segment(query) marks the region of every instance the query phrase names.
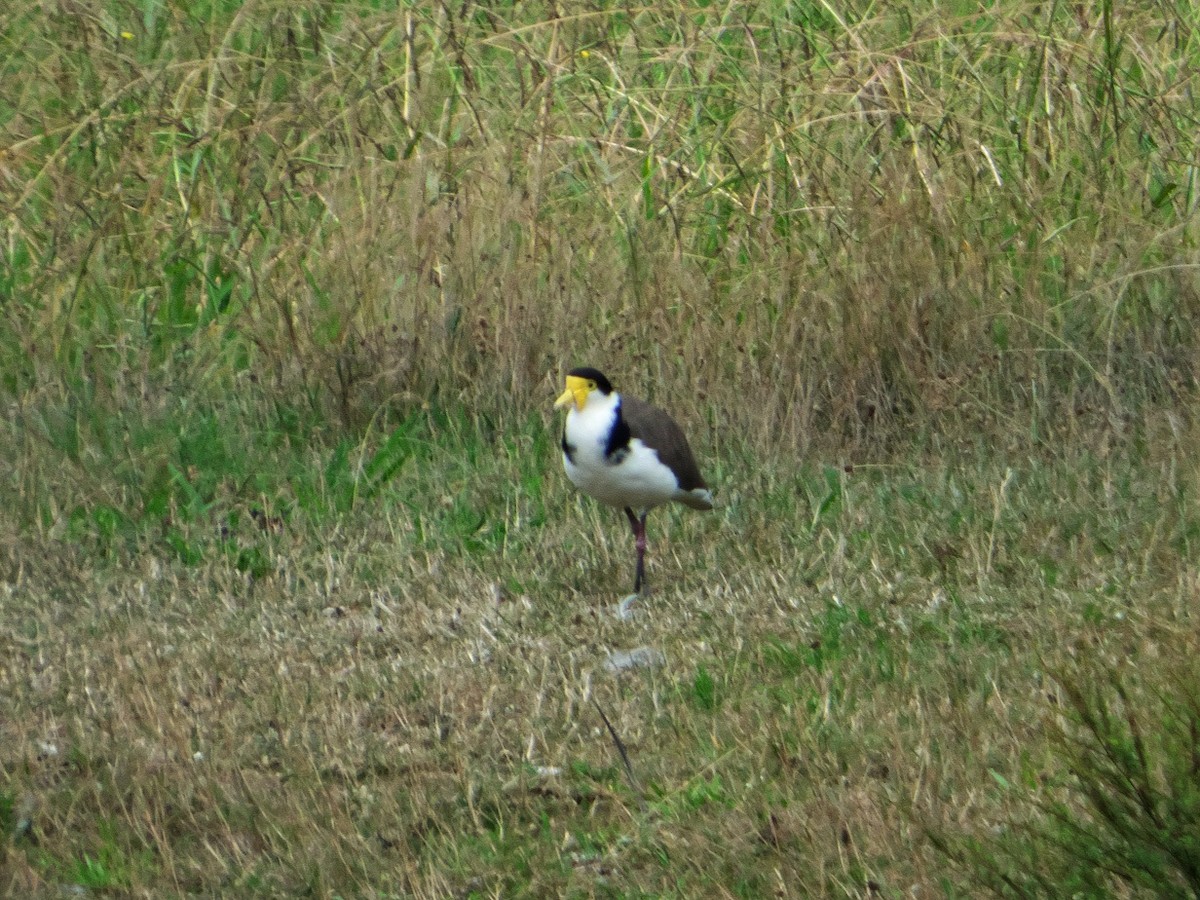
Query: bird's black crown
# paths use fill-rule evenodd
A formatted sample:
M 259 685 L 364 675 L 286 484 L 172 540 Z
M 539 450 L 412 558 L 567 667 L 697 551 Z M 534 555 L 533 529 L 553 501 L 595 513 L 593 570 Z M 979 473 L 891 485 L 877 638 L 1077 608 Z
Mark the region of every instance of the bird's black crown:
M 595 383 L 598 390 L 603 394 L 607 395 L 613 393 L 613 387 L 605 375 L 595 368 L 587 367 L 578 367 L 571 370 L 567 375 L 587 379 Z

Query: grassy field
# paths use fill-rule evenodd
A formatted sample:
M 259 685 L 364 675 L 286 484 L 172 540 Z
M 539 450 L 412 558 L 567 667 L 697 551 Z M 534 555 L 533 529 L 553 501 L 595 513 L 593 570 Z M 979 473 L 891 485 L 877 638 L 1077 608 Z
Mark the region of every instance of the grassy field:
M 0 11 L 0 393 L 10 413 L 0 425 L 0 891 L 12 896 L 673 897 L 1187 897 L 1200 895 L 1200 572 L 1197 195 L 1200 16 L 1187 4 L 899 4 L 417 4 L 61 1 Z M 671 407 L 686 424 L 719 502 L 714 514 L 660 510 L 651 517 L 650 595 L 629 622 L 612 615 L 632 576 L 633 547 L 622 516 L 575 495 L 561 472 L 552 403 L 566 369 L 599 365 L 624 389 Z M 613 672 L 612 655 L 631 650 L 652 664 Z

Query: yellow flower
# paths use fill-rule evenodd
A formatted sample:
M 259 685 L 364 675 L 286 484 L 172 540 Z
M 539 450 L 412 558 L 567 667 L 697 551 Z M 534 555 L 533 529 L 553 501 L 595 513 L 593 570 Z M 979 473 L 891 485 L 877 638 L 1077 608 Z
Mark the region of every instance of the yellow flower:
M 134 40 L 134 34 L 129 31 L 121 31 L 119 36 L 125 40 Z

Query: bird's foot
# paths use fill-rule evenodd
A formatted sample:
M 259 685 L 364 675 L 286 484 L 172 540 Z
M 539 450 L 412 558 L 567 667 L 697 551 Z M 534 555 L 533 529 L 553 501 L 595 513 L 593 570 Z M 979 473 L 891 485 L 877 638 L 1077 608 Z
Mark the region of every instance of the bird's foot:
M 617 618 L 622 621 L 631 621 L 634 615 L 633 604 L 641 598 L 643 594 L 637 593 L 633 593 L 623 598 L 614 609 L 614 613 Z

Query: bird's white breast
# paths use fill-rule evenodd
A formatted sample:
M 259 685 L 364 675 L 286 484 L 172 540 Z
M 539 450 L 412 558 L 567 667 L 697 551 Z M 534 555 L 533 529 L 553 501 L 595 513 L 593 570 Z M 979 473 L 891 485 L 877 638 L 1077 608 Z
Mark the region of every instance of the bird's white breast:
M 635 437 L 630 441 L 628 451 L 616 462 L 604 455 L 616 415 L 617 397 L 613 396 L 604 398 L 591 397 L 583 410 L 571 409 L 567 417 L 565 434 L 567 442 L 573 447 L 573 460 L 564 454 L 564 466 L 568 477 L 577 488 L 602 502 L 613 506 L 646 509 L 671 501 L 679 491 L 678 483 L 672 471 L 660 461 L 656 452 Z

